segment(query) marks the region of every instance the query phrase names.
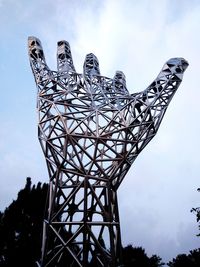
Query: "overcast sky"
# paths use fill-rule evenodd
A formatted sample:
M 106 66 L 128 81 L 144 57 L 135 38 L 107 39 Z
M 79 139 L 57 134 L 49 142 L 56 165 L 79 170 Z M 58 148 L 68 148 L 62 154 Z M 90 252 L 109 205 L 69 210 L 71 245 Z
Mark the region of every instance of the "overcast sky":
M 199 247 L 199 239 L 195 236 L 198 232 L 195 215 L 190 213 L 191 208 L 200 205 L 200 194 L 196 191 L 200 184 L 199 174 L 200 160 L 199 154 L 200 144 L 199 134 L 200 130 L 199 116 L 200 112 L 199 100 L 200 90 L 198 81 L 200 74 L 199 68 L 200 40 L 199 28 L 200 22 L 200 1 L 196 0 L 156 0 L 142 1 L 132 0 L 92 0 L 88 1 L 52 0 L 46 1 L 0 0 L 0 89 L 1 93 L 0 118 L 1 127 L 0 138 L 0 209 L 4 210 L 16 197 L 19 190 L 24 186 L 26 177 L 31 176 L 33 183 L 48 181 L 48 176 L 44 159 L 37 138 L 36 88 L 29 64 L 27 52 L 27 36 L 37 36 L 42 42 L 48 64 L 54 70 L 56 65 L 56 42 L 65 39 L 70 42 L 75 66 L 78 72 L 82 72 L 82 66 L 86 54 L 92 52 L 99 58 L 101 74 L 110 77 L 114 75 L 116 70 L 122 70 L 126 75 L 128 88 L 131 93 L 143 90 L 152 82 L 168 59 L 174 57 L 184 57 L 190 64 L 185 73 L 183 81 L 171 103 L 156 136 L 136 160 L 119 190 L 119 198 L 122 238 L 124 246 L 131 242 L 134 246 L 143 246 L 149 255 L 158 254 L 166 261 L 180 253 L 187 253 L 192 249 Z

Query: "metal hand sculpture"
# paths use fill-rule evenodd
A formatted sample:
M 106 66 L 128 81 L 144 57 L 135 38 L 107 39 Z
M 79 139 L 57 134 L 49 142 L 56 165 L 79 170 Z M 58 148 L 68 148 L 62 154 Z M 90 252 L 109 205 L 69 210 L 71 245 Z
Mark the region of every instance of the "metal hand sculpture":
M 96 266 L 117 266 L 121 264 L 120 249 L 121 251 L 120 229 L 117 198 L 117 190 L 125 175 L 140 152 L 156 134 L 164 114 L 173 96 L 181 82 L 183 74 L 189 64 L 182 58 L 174 58 L 167 61 L 162 70 L 154 81 L 145 91 L 130 95 L 126 87 L 125 75 L 120 71 L 111 79 L 100 75 L 98 59 L 92 54 L 87 54 L 82 74 L 78 74 L 75 70 L 72 59 L 69 44 L 65 41 L 58 42 L 58 50 L 57 54 L 58 72 L 52 71 L 47 66 L 40 41 L 34 37 L 29 37 L 29 51 L 30 61 L 38 89 L 38 110 L 39 114 L 38 135 L 46 160 L 50 179 L 49 194 L 48 215 L 44 222 L 43 241 L 41 266 L 90 266 L 94 261 Z M 65 263 L 66 255 L 70 255 L 72 259 L 70 264 Z

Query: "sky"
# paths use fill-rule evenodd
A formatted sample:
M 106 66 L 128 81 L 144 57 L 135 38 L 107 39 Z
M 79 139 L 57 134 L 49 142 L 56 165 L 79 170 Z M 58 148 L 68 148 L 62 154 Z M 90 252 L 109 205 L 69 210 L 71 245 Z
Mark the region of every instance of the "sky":
M 198 100 L 200 96 L 198 80 L 199 76 L 200 42 L 199 28 L 200 22 L 200 1 L 190 0 L 175 1 L 171 0 L 78 0 L 74 1 L 66 0 L 49 1 L 0 0 L 0 89 L 1 93 L 0 116 L 0 210 L 4 210 L 17 196 L 18 191 L 25 186 L 26 177 L 31 177 L 33 183 L 49 181 L 44 158 L 38 142 L 37 133 L 36 88 L 29 64 L 27 48 L 27 36 L 37 36 L 42 42 L 48 65 L 55 71 L 56 65 L 56 49 L 57 41 L 65 39 L 70 43 L 75 67 L 77 71 L 81 73 L 85 55 L 91 52 L 99 58 L 101 74 L 112 78 L 117 70 L 122 70 L 126 76 L 128 89 L 130 93 L 142 91 L 154 80 L 167 60 L 173 57 L 184 57 L 190 64 L 185 73 L 183 81 L 172 101 L 166 113 L 159 130 L 156 136 L 141 153 L 134 163 L 119 189 L 118 193 L 121 223 L 121 228 L 123 245 L 131 244 L 144 247 L 148 255 L 157 254 L 166 262 L 180 253 L 188 253 L 192 249 L 199 248 L 198 227 L 195 215 L 189 211 L 194 207 L 200 206 L 200 195 L 196 190 L 200 186 L 199 173 L 200 159 L 199 155 L 200 141 L 199 137 L 200 127 L 199 121 L 200 109 Z

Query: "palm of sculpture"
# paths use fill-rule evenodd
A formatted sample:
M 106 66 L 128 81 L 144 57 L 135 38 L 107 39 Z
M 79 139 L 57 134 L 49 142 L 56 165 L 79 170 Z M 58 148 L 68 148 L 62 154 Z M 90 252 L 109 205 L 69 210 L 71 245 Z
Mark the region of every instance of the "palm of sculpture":
M 108 78 L 100 75 L 99 67 L 97 58 L 92 54 L 86 56 L 83 75 L 76 73 L 74 68 L 69 45 L 66 41 L 58 42 L 58 72 L 51 71 L 46 64 L 40 41 L 34 37 L 29 37 L 29 52 L 31 65 L 38 88 L 39 138 L 46 160 L 50 178 L 48 216 L 44 223 L 42 257 L 41 266 L 65 266 L 65 256 L 69 254 L 73 259 L 70 266 L 87 266 L 95 260 L 95 266 L 117 266 L 121 264 L 121 258 L 120 253 L 121 247 L 119 217 L 116 191 L 131 165 L 141 151 L 156 133 L 161 121 L 170 101 L 181 82 L 183 74 L 188 64 L 184 59 L 180 58 L 169 59 L 154 82 L 144 92 L 130 95 L 126 88 L 125 75 L 118 71 L 113 79 Z

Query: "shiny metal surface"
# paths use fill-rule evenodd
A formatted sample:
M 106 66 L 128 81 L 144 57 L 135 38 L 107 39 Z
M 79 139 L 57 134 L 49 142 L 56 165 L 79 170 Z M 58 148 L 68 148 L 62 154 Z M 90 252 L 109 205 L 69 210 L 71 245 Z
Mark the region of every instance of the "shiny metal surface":
M 70 254 L 73 259 L 71 266 L 88 266 L 92 260 L 96 260 L 96 266 L 117 266 L 121 264 L 121 247 L 120 226 L 117 199 L 117 190 L 132 164 L 141 151 L 156 134 L 164 114 L 173 96 L 181 82 L 183 74 L 188 65 L 184 59 L 180 58 L 171 59 L 166 62 L 158 76 L 148 88 L 142 92 L 130 95 L 126 87 L 125 75 L 121 71 L 117 71 L 113 79 L 105 77 L 100 75 L 98 59 L 92 54 L 87 54 L 82 74 L 78 74 L 75 70 L 71 54 L 69 43 L 65 41 L 58 42 L 57 62 L 58 72 L 48 69 L 40 41 L 34 37 L 29 37 L 29 55 L 31 67 L 34 75 L 38 90 L 37 106 L 39 115 L 38 130 L 38 136 L 46 161 L 49 174 L 49 194 L 48 215 L 44 222 L 41 266 L 64 266 L 66 259 Z

